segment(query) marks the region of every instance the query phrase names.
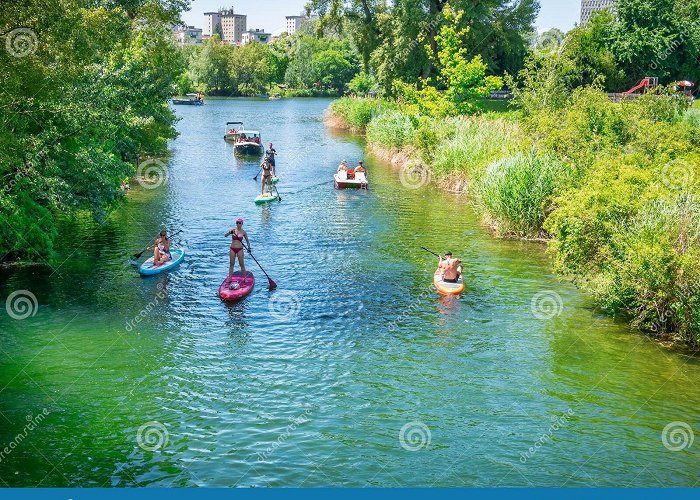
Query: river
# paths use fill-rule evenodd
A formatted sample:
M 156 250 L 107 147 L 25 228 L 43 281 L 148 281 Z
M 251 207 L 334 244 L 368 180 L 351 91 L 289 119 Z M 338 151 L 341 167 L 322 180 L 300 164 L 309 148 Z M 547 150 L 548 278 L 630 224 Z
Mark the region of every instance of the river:
M 336 191 L 329 181 L 340 159 L 354 163 L 364 155 L 361 139 L 328 130 L 321 121 L 329 99 L 245 100 L 210 100 L 205 107 L 177 107 L 179 137 L 173 141 L 162 186 L 133 184 L 127 201 L 101 223 L 80 219 L 63 223 L 58 262 L 49 267 L 4 269 L 0 275 L 0 298 L 9 304 L 0 317 L 0 486 L 389 486 L 696 486 L 700 443 L 693 443 L 700 403 L 699 359 L 661 346 L 596 311 L 588 297 L 554 275 L 542 244 L 495 240 L 480 225 L 466 198 L 447 194 L 431 186 L 415 189 L 402 185 L 397 169 L 367 157 L 371 190 L 359 192 Z M 223 236 L 238 216 L 244 217 L 256 257 L 280 287 L 271 293 L 254 262 L 247 263 L 258 279 L 256 291 L 242 303 L 227 307 L 215 293 L 228 268 L 228 242 Z M 223 137 L 225 122 L 238 120 L 256 129 L 277 148 L 282 202 L 255 206 L 257 161 L 237 159 Z M 168 275 L 143 280 L 126 260 L 155 236 L 161 225 L 182 232 L 187 262 Z M 460 254 L 466 262 L 467 291 L 459 300 L 439 299 L 429 287 L 437 260 L 419 247 Z

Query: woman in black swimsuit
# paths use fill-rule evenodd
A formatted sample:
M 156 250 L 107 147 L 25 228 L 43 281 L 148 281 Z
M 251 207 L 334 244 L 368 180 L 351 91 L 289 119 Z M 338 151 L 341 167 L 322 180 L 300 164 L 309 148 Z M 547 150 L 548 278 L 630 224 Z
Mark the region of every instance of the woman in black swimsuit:
M 244 221 L 242 218 L 238 218 L 236 222 L 236 228 L 232 229 L 225 234 L 225 237 L 232 236 L 232 241 L 230 249 L 230 258 L 229 277 L 233 277 L 236 257 L 238 257 L 239 264 L 245 281 L 247 277 L 244 259 L 244 252 L 243 239 L 245 239 L 249 252 L 251 249 L 250 242 L 247 233 L 243 228 Z
M 268 188 L 268 192 L 272 193 L 272 167 L 268 159 L 266 158 L 261 166 L 263 170 L 262 182 L 261 187 L 261 197 L 265 191 L 265 186 L 267 182 Z

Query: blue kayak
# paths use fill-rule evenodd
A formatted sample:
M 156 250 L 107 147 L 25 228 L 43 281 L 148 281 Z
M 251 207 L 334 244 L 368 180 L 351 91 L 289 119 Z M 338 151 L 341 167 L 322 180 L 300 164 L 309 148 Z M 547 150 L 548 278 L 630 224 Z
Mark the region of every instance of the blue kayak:
M 153 266 L 154 259 L 152 257 L 146 261 L 140 266 L 139 271 L 142 276 L 150 276 L 155 275 L 175 269 L 178 266 L 184 261 L 185 255 L 185 250 L 171 250 L 171 257 L 173 259 L 158 267 Z

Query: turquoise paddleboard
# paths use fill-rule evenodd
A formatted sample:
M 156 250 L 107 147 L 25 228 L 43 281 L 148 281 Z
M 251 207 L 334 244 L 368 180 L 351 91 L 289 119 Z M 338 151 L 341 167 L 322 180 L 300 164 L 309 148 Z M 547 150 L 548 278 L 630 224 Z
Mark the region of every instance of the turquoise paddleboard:
M 144 276 L 150 276 L 160 274 L 174 269 L 184 261 L 185 255 L 185 250 L 171 250 L 172 259 L 159 267 L 154 267 L 154 258 L 152 257 L 142 264 L 139 269 L 140 274 Z

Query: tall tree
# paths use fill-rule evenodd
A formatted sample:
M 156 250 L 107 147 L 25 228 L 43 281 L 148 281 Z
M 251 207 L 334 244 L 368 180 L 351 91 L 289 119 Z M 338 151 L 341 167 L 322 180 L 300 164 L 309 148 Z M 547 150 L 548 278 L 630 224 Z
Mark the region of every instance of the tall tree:
M 329 28 L 341 32 L 349 33 L 362 58 L 363 66 L 366 72 L 370 71 L 370 63 L 372 54 L 381 42 L 381 32 L 378 21 L 379 17 L 388 9 L 386 0 L 311 0 L 308 5 L 309 10 L 318 14 L 322 20 L 318 29 L 323 30 Z
M 617 20 L 611 24 L 611 30 L 606 37 L 609 41 L 609 46 L 628 78 L 627 85 L 635 83 L 645 76 L 659 76 L 662 80 L 669 81 L 692 78 L 700 73 L 700 25 L 697 21 L 700 15 L 700 0 L 619 0 L 617 7 Z

